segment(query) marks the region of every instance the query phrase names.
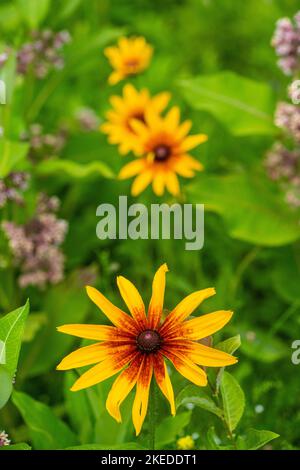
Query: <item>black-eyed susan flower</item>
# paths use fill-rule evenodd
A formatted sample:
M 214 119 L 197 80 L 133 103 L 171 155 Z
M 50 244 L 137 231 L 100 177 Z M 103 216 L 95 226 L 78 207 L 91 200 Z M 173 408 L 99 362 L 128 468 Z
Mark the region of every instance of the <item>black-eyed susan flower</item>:
M 134 37 L 130 38 L 122 37 L 118 40 L 118 45 L 107 47 L 104 52 L 114 70 L 114 72 L 110 75 L 108 80 L 111 85 L 115 84 L 127 77 L 136 75 L 145 70 L 149 65 L 153 52 L 153 48 L 146 41 L 144 37 Z
M 108 134 L 108 139 L 110 143 L 119 145 L 119 153 L 125 154 L 131 151 L 135 152 L 139 152 L 140 146 L 139 138 L 135 131 L 131 125 L 133 119 L 143 122 L 145 122 L 145 112 L 151 110 L 159 114 L 164 110 L 170 98 L 170 94 L 166 92 L 160 93 L 155 96 L 151 97 L 147 89 L 137 90 L 130 84 L 126 84 L 123 90 L 123 96 L 113 96 L 109 99 L 113 109 L 109 110 L 106 115 L 107 121 L 100 128 L 104 133 Z
M 153 191 L 160 196 L 164 193 L 165 187 L 173 195 L 178 195 L 180 191 L 179 183 L 177 175 L 190 178 L 195 175 L 195 171 L 199 171 L 203 169 L 202 164 L 189 155 L 189 151 L 207 140 L 206 134 L 188 135 L 191 127 L 191 121 L 188 120 L 180 123 L 180 112 L 178 107 L 173 107 L 164 118 L 152 110 L 148 110 L 145 114 L 145 122 L 135 119 L 131 120 L 131 126 L 134 130 L 138 138 L 139 144 L 139 148 L 137 154 L 141 156 L 123 167 L 119 175 L 120 179 L 125 179 L 136 176 L 132 186 L 132 195 L 137 196 L 152 182 Z
M 175 414 L 174 394 L 165 360 L 169 360 L 183 376 L 198 386 L 204 386 L 208 383 L 206 373 L 200 366 L 222 367 L 236 363 L 237 359 L 230 355 L 202 344 L 197 341 L 218 331 L 230 320 L 233 312 L 221 310 L 191 319 L 187 319 L 203 301 L 215 294 L 215 290 L 211 288 L 200 290 L 187 296 L 171 311 L 164 321 L 162 320 L 165 286 L 165 276 L 168 269 L 165 263 L 155 273 L 152 288 L 152 294 L 147 314 L 144 303 L 136 287 L 126 278 L 119 276 L 117 282 L 121 295 L 131 314 L 130 316 L 114 305 L 95 288 L 87 286 L 87 293 L 91 300 L 97 305 L 115 326 L 71 324 L 58 327 L 58 331 L 79 337 L 97 341 L 97 343 L 81 348 L 65 357 L 57 368 L 64 370 L 97 364 L 81 375 L 70 390 L 77 391 L 92 386 L 120 372 L 107 397 L 106 406 L 108 411 L 117 421 L 121 422 L 120 406 L 135 385 L 136 391 L 132 411 L 132 416 L 137 435 L 139 434 L 147 412 L 150 383 L 154 376 L 161 391 L 170 403 L 171 413 Z

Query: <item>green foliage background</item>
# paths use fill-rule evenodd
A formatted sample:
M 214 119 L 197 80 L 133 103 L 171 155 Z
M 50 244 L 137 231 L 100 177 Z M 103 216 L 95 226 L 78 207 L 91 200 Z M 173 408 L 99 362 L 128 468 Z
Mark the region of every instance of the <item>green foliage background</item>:
M 245 394 L 245 409 L 231 411 L 228 402 L 226 407 L 232 432 L 237 432 L 236 447 L 255 448 L 254 442 L 263 445 L 273 438 L 258 433 L 268 428 L 281 436 L 268 445 L 276 449 L 296 449 L 300 447 L 299 370 L 291 361 L 291 344 L 299 335 L 300 288 L 299 214 L 285 206 L 279 187 L 268 180 L 263 164 L 264 155 L 279 133 L 272 123 L 276 101 L 285 99 L 288 81 L 277 67 L 275 54 L 270 44 L 276 20 L 283 16 L 292 16 L 299 6 L 296 0 L 119 0 L 13 0 L 2 0 L 0 6 L 0 47 L 8 44 L 17 50 L 27 39 L 32 28 L 68 29 L 73 41 L 65 50 L 65 69 L 50 74 L 45 80 L 37 81 L 31 76 L 8 81 L 8 104 L 0 109 L 7 142 L 0 141 L 0 172 L 2 178 L 13 169 L 26 169 L 33 174 L 26 211 L 10 214 L 17 221 L 28 219 L 30 203 L 41 190 L 58 195 L 62 202 L 60 216 L 69 222 L 69 232 L 63 248 L 66 255 L 66 276 L 64 282 L 41 291 L 33 288 L 22 290 L 16 284 L 17 271 L 10 262 L 5 237 L 1 234 L 0 271 L 0 308 L 3 315 L 21 306 L 30 298 L 31 309 L 27 320 L 12 400 L 0 411 L 0 429 L 5 428 L 14 443 L 28 443 L 37 449 L 66 448 L 90 444 L 99 448 L 128 448 L 148 445 L 143 436 L 136 441 L 130 420 L 130 398 L 123 406 L 124 423 L 118 426 L 105 411 L 105 399 L 111 380 L 77 395 L 68 391 L 76 372 L 58 373 L 54 367 L 64 355 L 80 343 L 55 332 L 55 326 L 71 322 L 105 322 L 105 318 L 87 299 L 83 288 L 82 269 L 90 266 L 97 271 L 96 286 L 116 304 L 121 305 L 116 289 L 115 276 L 120 273 L 133 281 L 148 300 L 154 270 L 165 260 L 170 268 L 165 304 L 170 309 L 185 295 L 200 288 L 215 286 L 218 294 L 205 303 L 201 312 L 232 308 L 235 312 L 233 320 L 215 339 L 215 343 L 240 333 L 239 363 L 230 369 L 221 393 L 224 405 L 227 386 L 241 404 L 238 381 Z M 124 161 L 100 132 L 83 133 L 75 123 L 74 114 L 79 107 L 91 107 L 103 120 L 110 95 L 121 93 L 123 83 L 112 88 L 106 84 L 111 69 L 103 54 L 103 48 L 123 34 L 144 35 L 155 50 L 151 68 L 132 81 L 136 87 L 146 86 L 154 93 L 165 90 L 172 91 L 172 104 L 180 105 L 183 116 L 193 120 L 193 132 L 206 132 L 210 140 L 194 152 L 206 170 L 190 182 L 181 182 L 186 201 L 205 204 L 205 246 L 200 252 L 185 251 L 182 241 L 101 241 L 96 238 L 96 207 L 103 202 L 117 203 L 118 195 L 129 194 L 130 182 L 118 182 L 115 177 Z M 197 433 L 196 448 L 221 448 L 232 445 L 215 410 L 199 392 L 189 390 L 172 422 L 166 404 L 160 400 L 160 412 L 164 418 L 157 432 L 161 448 L 176 448 L 176 439 L 183 435 Z M 63 125 L 69 129 L 67 145 L 56 158 L 32 166 L 26 158 L 27 148 L 19 142 L 19 134 L 33 122 L 40 122 L 49 133 Z M 172 377 L 177 395 L 188 384 L 174 372 Z M 160 202 L 149 190 L 139 197 L 140 203 Z M 13 76 L 13 63 L 8 63 L 3 72 L 6 79 Z M 186 403 L 194 403 L 194 409 L 186 409 Z M 171 197 L 165 195 L 164 202 L 173 202 Z

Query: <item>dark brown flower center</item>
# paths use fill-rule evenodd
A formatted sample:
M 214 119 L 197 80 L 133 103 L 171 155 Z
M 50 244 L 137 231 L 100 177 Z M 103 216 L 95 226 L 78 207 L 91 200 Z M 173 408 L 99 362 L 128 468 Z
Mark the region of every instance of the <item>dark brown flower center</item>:
M 161 338 L 158 332 L 154 330 L 145 330 L 139 334 L 136 341 L 137 341 L 137 345 L 139 349 L 143 352 L 153 352 L 159 349 L 161 342 Z
M 155 161 L 160 162 L 167 160 L 171 153 L 171 150 L 169 146 L 162 144 L 155 147 L 154 152 L 154 157 Z

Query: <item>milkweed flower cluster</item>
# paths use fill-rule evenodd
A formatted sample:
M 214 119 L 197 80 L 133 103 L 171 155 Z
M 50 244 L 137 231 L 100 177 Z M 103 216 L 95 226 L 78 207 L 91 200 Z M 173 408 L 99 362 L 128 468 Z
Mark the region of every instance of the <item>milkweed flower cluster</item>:
M 295 142 L 300 143 L 300 107 L 296 105 L 284 102 L 281 102 L 277 107 L 275 115 L 275 124 L 285 130 L 295 141 Z
M 8 434 L 4 431 L 0 431 L 0 447 L 7 446 L 9 446 L 11 442 L 8 438 Z
M 300 208 L 300 108 L 298 104 L 300 103 L 300 93 L 299 80 L 294 80 L 288 89 L 288 94 L 293 103 L 285 102 L 279 102 L 276 108 L 274 120 L 275 125 L 283 130 L 282 141 L 288 140 L 288 146 L 278 140 L 273 146 L 266 155 L 265 164 L 268 176 L 274 181 L 278 182 L 285 196 L 285 200 L 288 205 L 294 208 Z M 284 73 L 296 75 L 300 70 L 300 10 L 294 17 L 294 22 L 287 18 L 283 18 L 277 22 L 277 27 L 272 42 L 278 54 L 281 58 L 279 63 Z
M 279 57 L 278 64 L 285 75 L 292 75 L 300 70 L 300 10 L 294 17 L 294 22 L 288 18 L 281 18 L 277 23 L 275 32 L 272 40 L 272 44 L 275 49 L 277 56 Z
M 45 159 L 54 156 L 58 155 L 65 145 L 66 141 L 66 133 L 62 130 L 60 130 L 56 133 L 45 133 L 42 125 L 35 123 L 29 127 L 28 131 L 22 133 L 20 137 L 22 141 L 28 142 L 30 147 L 28 154 L 28 158 L 34 163 L 42 159 Z
M 23 45 L 17 54 L 17 69 L 18 73 L 24 75 L 31 71 L 33 72 L 36 78 L 41 79 L 45 78 L 52 69 L 62 69 L 64 66 L 64 59 L 61 53 L 62 48 L 71 41 L 71 37 L 68 31 L 61 31 L 57 33 L 50 30 L 44 30 L 44 31 L 32 33 L 32 41 Z
M 40 287 L 44 287 L 47 283 L 54 284 L 63 279 L 64 263 L 64 256 L 59 247 L 64 241 L 68 226 L 66 220 L 58 219 L 55 213 L 59 206 L 59 200 L 55 197 L 48 198 L 46 195 L 40 195 L 35 215 L 25 225 L 18 225 L 14 222 L 4 221 L 2 227 L 8 238 L 10 248 L 14 257 L 15 264 L 20 268 L 19 285 L 23 288 L 32 285 Z
M 108 135 L 108 141 L 112 144 L 118 145 L 120 154 L 125 155 L 132 152 L 136 158 L 124 166 L 119 175 L 119 179 L 135 178 L 131 189 L 132 195 L 137 196 L 151 183 L 154 193 L 161 197 L 166 189 L 174 196 L 179 196 L 180 190 L 178 175 L 187 178 L 195 177 L 195 171 L 200 171 L 204 168 L 201 163 L 190 155 L 190 151 L 207 140 L 206 134 L 188 135 L 193 124 L 189 120 L 181 121 L 180 112 L 178 106 L 173 106 L 169 111 L 165 112 L 171 97 L 168 92 L 162 92 L 153 97 L 147 89 L 137 90 L 132 84 L 126 84 L 123 89 L 122 96 L 111 96 L 110 101 L 112 108 L 106 114 L 107 121 L 101 126 L 101 130 Z M 137 57 L 136 46 L 129 40 L 122 38 L 119 42 L 118 48 L 108 48 L 107 55 L 117 54 L 118 62 L 123 57 Z M 136 68 L 129 73 L 123 73 L 122 79 L 137 73 L 142 69 Z M 116 62 L 111 63 L 116 67 Z
M 90 108 L 85 107 L 78 110 L 76 114 L 76 119 L 79 125 L 81 130 L 85 132 L 89 132 L 97 130 L 99 126 L 99 119 L 94 110 Z
M 4 207 L 8 201 L 12 201 L 19 205 L 22 205 L 24 201 L 23 195 L 22 193 L 28 188 L 28 184 L 30 176 L 27 172 L 12 172 L 5 178 L 0 180 L 0 208 Z

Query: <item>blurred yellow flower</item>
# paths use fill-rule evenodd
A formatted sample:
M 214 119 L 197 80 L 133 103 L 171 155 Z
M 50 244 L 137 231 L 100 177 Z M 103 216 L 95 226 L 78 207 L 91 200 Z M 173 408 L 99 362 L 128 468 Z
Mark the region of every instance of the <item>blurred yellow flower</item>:
M 87 286 L 87 294 L 115 326 L 75 324 L 60 326 L 59 331 L 71 335 L 97 341 L 95 344 L 83 347 L 65 357 L 56 368 L 62 371 L 96 364 L 82 374 L 70 389 L 76 391 L 90 387 L 120 372 L 107 396 L 106 407 L 112 417 L 121 422 L 120 406 L 132 389 L 136 386 L 136 392 L 132 410 L 132 417 L 137 436 L 140 432 L 147 412 L 151 380 L 155 379 L 161 391 L 170 403 L 171 413 L 175 415 L 174 393 L 165 360 L 169 360 L 180 374 L 198 386 L 207 386 L 207 374 L 200 366 L 222 367 L 236 363 L 236 358 L 222 351 L 201 344 L 197 341 L 218 331 L 231 319 L 233 312 L 222 310 L 188 319 L 204 300 L 214 295 L 216 291 L 212 288 L 202 289 L 187 296 L 162 320 L 166 279 L 167 265 L 163 264 L 156 272 L 152 285 L 152 294 L 147 313 L 143 300 L 133 283 L 122 276 L 117 276 L 117 284 L 121 295 L 131 315 L 129 315 L 114 305 L 95 288 Z
M 162 117 L 152 109 L 146 110 L 144 122 L 133 118 L 130 123 L 138 138 L 139 144 L 138 152 L 136 152 L 140 157 L 125 165 L 120 172 L 119 179 L 125 179 L 136 176 L 132 186 L 132 195 L 137 196 L 152 182 L 153 191 L 160 196 L 164 193 L 165 187 L 171 194 L 175 196 L 179 194 L 180 190 L 177 174 L 181 176 L 189 178 L 195 176 L 195 171 L 199 171 L 203 169 L 203 165 L 187 153 L 193 148 L 207 140 L 206 134 L 188 135 L 192 122 L 187 120 L 180 124 L 180 112 L 178 107 L 173 107 L 164 118 Z
M 187 436 L 180 438 L 177 441 L 177 448 L 180 450 L 190 450 L 194 449 L 195 442 L 191 436 L 187 435 Z
M 134 37 L 130 38 L 122 37 L 118 40 L 118 45 L 107 47 L 104 52 L 114 70 L 114 72 L 110 75 L 108 80 L 109 84 L 113 85 L 127 77 L 138 74 L 146 69 L 149 65 L 153 52 L 153 48 L 146 41 L 144 37 Z
M 109 99 L 113 109 L 109 110 L 106 115 L 107 121 L 99 127 L 104 133 L 108 134 L 108 139 L 111 144 L 119 144 L 119 153 L 125 154 L 131 151 L 137 153 L 140 148 L 139 138 L 131 125 L 131 120 L 135 119 L 145 123 L 145 116 L 146 110 L 152 110 L 158 114 L 162 112 L 170 100 L 170 94 L 166 92 L 160 93 L 152 97 L 147 89 L 143 89 L 140 91 L 136 90 L 131 84 L 126 84 L 123 89 L 123 96 L 113 96 Z

